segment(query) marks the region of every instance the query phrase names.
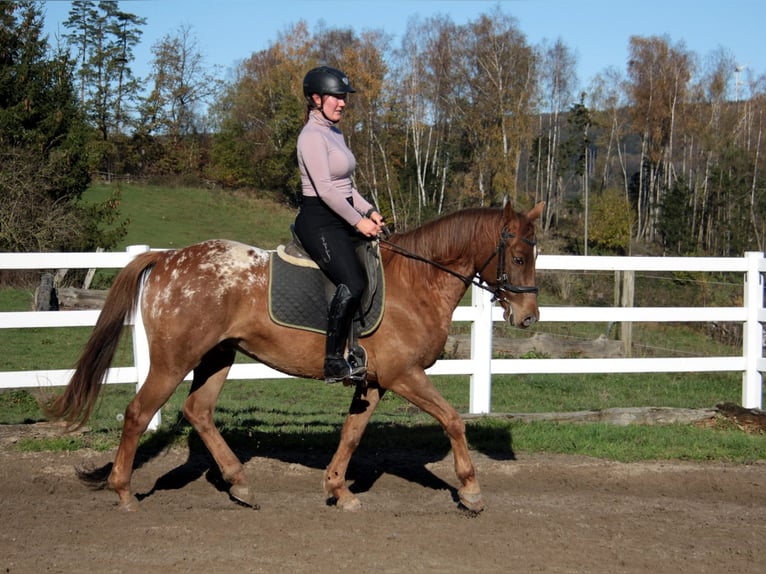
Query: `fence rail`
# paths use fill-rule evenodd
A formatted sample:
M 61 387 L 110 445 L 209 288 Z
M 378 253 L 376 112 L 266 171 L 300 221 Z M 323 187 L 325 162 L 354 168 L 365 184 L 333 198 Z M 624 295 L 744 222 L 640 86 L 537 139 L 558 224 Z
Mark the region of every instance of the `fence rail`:
M 470 375 L 470 413 L 490 413 L 491 374 L 702 372 L 725 371 L 742 372 L 742 406 L 749 408 L 762 408 L 762 372 L 766 370 L 763 348 L 763 324 L 766 320 L 763 275 L 766 271 L 766 260 L 763 253 L 749 252 L 742 258 L 617 257 L 540 255 L 537 270 L 742 272 L 744 277 L 743 307 L 541 307 L 541 321 L 548 322 L 735 322 L 743 324 L 743 351 L 741 356 L 700 357 L 692 361 L 676 358 L 642 358 L 492 359 L 492 324 L 502 320 L 502 310 L 492 304 L 488 293 L 473 286 L 472 305 L 455 309 L 452 320 L 471 322 L 471 359 L 440 360 L 427 371 L 433 375 L 451 374 Z M 122 268 L 139 253 L 149 250 L 148 245 L 129 246 L 125 252 L 105 253 L 0 253 L 0 269 Z M 67 327 L 95 325 L 100 311 L 73 311 L 62 312 L 0 312 L 0 328 Z M 148 348 L 139 312 L 132 323 L 134 362 L 133 366 L 118 366 L 109 370 L 105 383 L 135 383 L 141 385 L 148 371 Z M 0 372 L 0 388 L 23 388 L 65 385 L 71 376 L 71 369 Z M 237 363 L 230 371 L 229 379 L 249 379 L 282 378 L 286 375 L 259 363 Z M 159 417 L 151 425 L 156 428 Z

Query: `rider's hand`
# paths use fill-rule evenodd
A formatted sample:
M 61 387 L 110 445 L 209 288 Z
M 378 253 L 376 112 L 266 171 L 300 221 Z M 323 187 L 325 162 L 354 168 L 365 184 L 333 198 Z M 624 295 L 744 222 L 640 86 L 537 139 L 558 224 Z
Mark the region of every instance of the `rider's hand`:
M 382 217 L 376 211 L 370 215 L 370 218 L 364 217 L 356 224 L 356 229 L 362 234 L 367 237 L 375 237 L 382 232 Z
M 369 216 L 370 219 L 375 223 L 382 229 L 382 228 L 385 224 L 383 217 L 380 213 L 376 211 L 372 211 Z

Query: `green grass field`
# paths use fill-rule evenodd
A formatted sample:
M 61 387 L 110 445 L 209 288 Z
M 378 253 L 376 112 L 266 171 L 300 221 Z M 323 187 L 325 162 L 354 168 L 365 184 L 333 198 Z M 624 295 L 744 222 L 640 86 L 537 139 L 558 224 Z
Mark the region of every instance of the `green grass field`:
M 120 215 L 129 221 L 127 236 L 121 243 L 119 248 L 134 244 L 146 244 L 156 248 L 171 248 L 180 247 L 208 239 L 231 239 L 271 249 L 291 238 L 289 228 L 296 214 L 296 210 L 276 203 L 270 200 L 246 196 L 225 191 L 162 187 L 144 187 L 124 184 L 118 188 L 103 184 L 90 188 L 84 197 L 84 201 L 101 202 L 117 191 L 120 195 Z
M 747 461 L 766 458 L 766 436 L 752 436 L 725 424 L 715 428 L 698 428 L 682 425 L 662 427 L 618 427 L 600 424 L 515 423 L 487 417 L 468 421 L 468 437 L 474 449 L 509 454 L 517 451 L 576 453 L 622 460 L 678 458 Z M 737 373 L 701 374 L 526 375 L 493 377 L 492 408 L 495 413 L 555 412 L 639 406 L 665 406 L 709 409 L 722 402 L 740 402 L 741 380 Z M 153 247 L 177 247 L 209 238 L 230 238 L 269 248 L 286 241 L 295 211 L 267 200 L 213 191 L 125 186 L 121 190 L 121 214 L 131 220 L 123 245 L 147 244 Z M 296 379 L 269 381 L 229 381 L 223 391 L 217 411 L 217 421 L 229 441 L 247 443 L 250 448 L 310 448 L 333 449 L 352 395 L 350 388 Z M 24 370 L 72 367 L 91 329 L 87 328 L 0 330 L 0 370 Z M 363 447 L 446 448 L 448 441 L 434 421 L 401 399 L 389 393 L 380 406 L 363 441 Z M 88 425 L 91 432 L 59 438 L 19 441 L 18 448 L 34 450 L 91 448 L 108 449 L 116 447 L 123 412 L 134 392 L 133 385 L 109 385 L 103 389 L 101 402 Z M 0 424 L 17 424 L 43 420 L 36 401 L 41 397 L 37 391 L 0 390 Z M 704 354 L 716 348 L 703 333 L 683 329 L 675 330 L 663 325 L 646 335 L 669 346 L 678 338 L 685 348 Z M 187 440 L 191 432 L 179 415 L 187 387 L 184 383 L 163 409 L 162 432 L 172 434 L 176 440 Z M 468 376 L 435 376 L 435 385 L 460 412 L 468 412 L 469 388 Z M 0 288 L 0 311 L 29 310 L 34 288 Z M 122 342 L 114 364 L 133 364 L 129 337 Z M 107 186 L 98 186 L 89 191 L 85 200 L 101 201 L 115 190 Z

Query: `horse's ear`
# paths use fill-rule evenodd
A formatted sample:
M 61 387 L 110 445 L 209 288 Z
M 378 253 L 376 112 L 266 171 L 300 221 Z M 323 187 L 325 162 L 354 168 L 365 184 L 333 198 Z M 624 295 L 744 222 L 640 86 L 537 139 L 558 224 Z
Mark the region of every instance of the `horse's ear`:
M 545 202 L 540 202 L 534 206 L 528 213 L 527 211 L 526 217 L 531 221 L 537 220 L 542 214 L 543 210 L 545 206 Z
M 530 221 L 535 221 L 541 216 L 546 202 L 539 202 L 530 210 L 524 216 Z M 506 195 L 503 208 L 505 219 L 510 222 L 517 218 L 517 215 Z

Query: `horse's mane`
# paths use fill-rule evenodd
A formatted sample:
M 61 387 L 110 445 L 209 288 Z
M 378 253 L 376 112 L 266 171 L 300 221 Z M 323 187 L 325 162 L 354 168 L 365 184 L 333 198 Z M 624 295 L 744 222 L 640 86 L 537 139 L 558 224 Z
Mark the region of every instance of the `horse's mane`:
M 469 208 L 437 218 L 409 231 L 392 235 L 390 241 L 405 250 L 446 266 L 456 263 L 476 252 L 478 247 L 486 244 L 494 247 L 499 237 L 499 232 L 502 226 L 503 212 L 501 208 Z M 445 273 L 435 267 L 405 256 L 395 255 L 390 252 L 386 262 L 387 268 L 406 279 L 413 279 L 419 277 L 431 283 L 436 276 Z

